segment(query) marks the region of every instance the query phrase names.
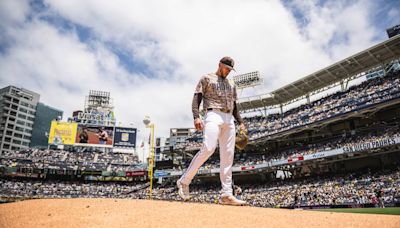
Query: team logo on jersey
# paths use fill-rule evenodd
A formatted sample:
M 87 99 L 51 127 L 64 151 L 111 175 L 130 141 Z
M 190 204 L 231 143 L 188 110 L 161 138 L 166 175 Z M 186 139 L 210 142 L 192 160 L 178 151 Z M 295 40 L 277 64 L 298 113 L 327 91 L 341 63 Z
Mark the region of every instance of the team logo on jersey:
M 232 89 L 231 85 L 227 83 L 222 82 L 218 82 L 214 84 L 211 84 L 211 85 L 215 91 L 228 91 Z

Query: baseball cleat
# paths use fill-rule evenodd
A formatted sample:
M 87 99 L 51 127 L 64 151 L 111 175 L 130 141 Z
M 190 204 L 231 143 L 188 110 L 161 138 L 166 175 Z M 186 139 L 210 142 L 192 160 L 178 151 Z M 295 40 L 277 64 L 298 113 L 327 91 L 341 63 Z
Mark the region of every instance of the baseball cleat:
M 182 181 L 178 180 L 177 181 L 178 193 L 181 198 L 185 201 L 189 200 L 190 199 L 189 186 L 190 185 L 186 185 L 180 182 Z
M 247 205 L 247 202 L 242 200 L 240 200 L 233 196 L 223 196 L 219 199 L 219 203 L 223 205 L 229 205 L 238 206 L 242 206 Z

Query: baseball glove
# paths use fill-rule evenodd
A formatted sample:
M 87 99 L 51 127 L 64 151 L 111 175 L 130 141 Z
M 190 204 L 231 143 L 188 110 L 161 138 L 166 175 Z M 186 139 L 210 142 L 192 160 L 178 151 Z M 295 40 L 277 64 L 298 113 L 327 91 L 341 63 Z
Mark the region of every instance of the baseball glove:
M 248 139 L 247 130 L 240 130 L 238 134 L 236 135 L 235 144 L 236 148 L 240 150 L 244 150 L 244 149 L 248 143 Z

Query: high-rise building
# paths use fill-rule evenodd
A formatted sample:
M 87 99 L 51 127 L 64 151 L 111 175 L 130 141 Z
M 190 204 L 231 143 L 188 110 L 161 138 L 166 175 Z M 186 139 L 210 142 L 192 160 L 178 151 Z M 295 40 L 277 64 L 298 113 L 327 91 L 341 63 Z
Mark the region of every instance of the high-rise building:
M 51 107 L 39 102 L 37 105 L 35 121 L 33 127 L 32 137 L 30 145 L 30 147 L 36 147 L 40 148 L 47 147 L 48 145 L 48 135 L 50 131 L 51 123 L 52 120 L 57 120 L 62 119 L 63 112 L 60 110 Z
M 156 138 L 155 149 L 155 161 L 161 161 L 165 159 L 166 159 L 166 155 L 163 152 L 167 150 L 169 151 L 170 150 L 169 145 L 169 138 L 162 137 L 158 137 Z
M 170 137 L 169 142 L 170 146 L 176 147 L 177 146 L 180 144 L 183 144 L 187 141 L 185 140 L 189 138 L 196 133 L 196 129 L 192 128 L 171 128 L 170 131 Z
M 29 147 L 31 141 L 33 126 L 35 120 L 36 108 L 40 98 L 40 95 L 34 92 L 22 88 L 18 88 L 14 86 L 10 86 L 0 89 L 0 154 L 6 151 L 20 150 Z

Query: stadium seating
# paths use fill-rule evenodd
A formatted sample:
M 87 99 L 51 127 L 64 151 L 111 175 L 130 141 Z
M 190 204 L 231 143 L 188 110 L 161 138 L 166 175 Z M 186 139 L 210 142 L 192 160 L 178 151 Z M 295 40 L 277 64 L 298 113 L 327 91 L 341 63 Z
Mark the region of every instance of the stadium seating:
M 383 195 L 381 199 L 387 205 L 395 205 L 400 203 L 400 165 L 395 168 L 373 172 L 369 170 L 359 173 L 335 174 L 331 174 L 324 177 L 310 177 L 305 179 L 278 181 L 266 184 L 248 184 L 240 186 L 242 190 L 239 197 L 247 201 L 251 206 L 268 207 L 287 207 L 306 206 L 339 205 L 355 206 L 369 204 L 378 204 L 377 191 L 383 191 Z M 10 179 L 0 179 L 0 198 L 8 197 L 17 198 L 75 198 L 79 197 L 92 198 L 121 198 L 148 199 L 149 190 L 148 183 L 135 183 L 95 182 L 86 183 L 74 181 L 67 182 L 57 180 L 45 181 Z M 219 192 L 220 186 L 215 184 L 192 184 L 191 189 L 192 201 L 203 203 L 215 203 L 219 196 Z M 153 190 L 153 199 L 166 200 L 180 200 L 174 184 L 169 185 L 157 185 Z M 299 199 L 295 203 L 295 198 Z

